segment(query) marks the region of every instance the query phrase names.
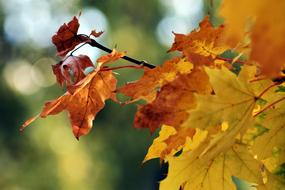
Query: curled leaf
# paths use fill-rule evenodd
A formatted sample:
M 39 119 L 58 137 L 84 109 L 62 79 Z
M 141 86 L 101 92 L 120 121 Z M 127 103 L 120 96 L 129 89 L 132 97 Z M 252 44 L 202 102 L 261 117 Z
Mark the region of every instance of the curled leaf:
M 78 18 L 74 17 L 73 18 L 69 23 L 65 24 L 65 23 L 58 29 L 57 33 L 53 36 L 52 37 L 52 43 L 56 46 L 57 50 L 57 55 L 64 57 L 69 51 L 73 50 L 75 47 L 81 43 L 89 41 L 89 38 L 85 36 L 77 34 L 79 26 Z
M 62 87 L 65 82 L 67 86 L 69 86 L 78 82 L 84 78 L 85 78 L 84 70 L 89 67 L 93 67 L 93 64 L 89 57 L 85 55 L 81 55 L 77 56 L 70 56 L 63 61 L 60 62 L 54 65 L 52 65 L 53 72 L 56 76 L 57 81 Z M 71 79 L 74 78 L 73 80 Z

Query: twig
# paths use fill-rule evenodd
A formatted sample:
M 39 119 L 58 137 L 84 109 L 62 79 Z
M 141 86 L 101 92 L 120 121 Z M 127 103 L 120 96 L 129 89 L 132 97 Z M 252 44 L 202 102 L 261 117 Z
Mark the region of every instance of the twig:
M 155 68 L 157 66 L 148 63 L 145 61 L 140 61 L 136 59 L 126 56 L 123 56 L 122 59 L 126 60 L 135 64 L 140 65 L 147 67 L 151 69 Z M 94 39 L 90 39 L 89 43 L 88 41 L 87 43 L 93 47 L 96 47 L 106 52 L 111 53 L 112 51 L 112 50 L 99 43 L 95 40 Z
M 141 69 L 144 67 L 141 65 L 135 66 L 131 65 L 128 65 L 124 66 L 112 67 L 108 68 L 110 67 L 103 68 L 99 71 L 107 71 L 120 69 L 125 68 Z

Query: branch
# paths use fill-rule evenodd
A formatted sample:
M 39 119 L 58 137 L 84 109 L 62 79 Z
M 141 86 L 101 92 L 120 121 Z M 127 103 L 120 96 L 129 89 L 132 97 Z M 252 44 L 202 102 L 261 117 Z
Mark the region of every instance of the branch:
M 123 56 L 122 59 L 126 60 L 135 64 L 147 67 L 151 69 L 155 68 L 157 66 L 148 63 L 145 61 L 140 61 L 133 58 L 127 56 Z M 112 51 L 112 50 L 99 43 L 95 40 L 94 39 L 90 39 L 90 42 L 87 43 L 93 47 L 96 47 L 106 52 L 111 53 Z

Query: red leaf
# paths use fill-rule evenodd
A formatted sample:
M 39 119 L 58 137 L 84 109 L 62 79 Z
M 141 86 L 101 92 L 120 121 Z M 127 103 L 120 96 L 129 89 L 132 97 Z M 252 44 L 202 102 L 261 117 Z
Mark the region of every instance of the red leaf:
M 78 19 L 75 17 L 73 17 L 73 20 L 72 20 L 67 24 L 64 23 L 59 29 L 56 34 L 52 37 L 52 41 L 55 46 L 56 46 L 57 50 L 57 55 L 61 56 L 65 56 L 68 52 L 75 48 L 80 43 L 89 41 L 89 38 L 85 36 L 81 35 L 77 35 L 79 24 Z

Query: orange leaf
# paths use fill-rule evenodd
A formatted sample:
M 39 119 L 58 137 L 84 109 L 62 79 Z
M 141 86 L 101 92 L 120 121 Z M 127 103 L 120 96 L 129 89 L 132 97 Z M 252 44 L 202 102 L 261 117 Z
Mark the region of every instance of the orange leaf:
M 76 91 L 71 95 L 68 91 L 62 96 L 55 100 L 46 103 L 39 117 L 44 118 L 49 115 L 54 115 L 59 113 L 65 110 L 69 113 L 69 117 L 74 135 L 78 140 L 80 136 L 85 135 L 89 132 L 92 127 L 93 121 L 97 113 L 103 108 L 105 104 L 105 100 L 110 99 L 110 98 L 115 100 L 115 95 L 114 90 L 116 89 L 116 85 L 117 81 L 113 75 L 111 71 L 102 72 L 98 72 L 94 71 L 94 72 L 88 75 L 83 81 L 84 81 L 81 85 L 77 87 Z M 32 120 L 28 120 L 22 127 L 21 130 L 22 130 L 33 121 L 36 119 L 34 117 Z
M 144 68 L 145 72 L 143 76 L 137 81 L 129 83 L 122 87 L 117 90 L 117 92 L 119 92 L 131 97 L 131 101 L 127 102 L 128 103 L 139 100 L 139 99 L 143 99 L 149 102 L 153 101 L 155 98 L 158 89 L 165 84 L 170 82 L 173 81 L 178 73 L 184 74 L 186 73 L 190 73 L 192 70 L 193 65 L 191 63 L 184 59 L 178 58 L 180 57 L 176 57 L 172 59 L 167 61 L 161 66 L 159 66 L 153 69 Z
M 219 26 L 218 28 L 214 28 L 210 22 L 209 17 L 205 17 L 203 21 L 200 24 L 199 30 L 195 30 L 188 34 L 187 35 L 174 33 L 175 37 L 174 43 L 173 43 L 172 47 L 168 50 L 169 52 L 177 50 L 182 52 L 194 65 L 194 66 L 199 65 L 213 65 L 215 57 L 223 52 L 228 48 L 225 46 L 220 46 L 220 38 L 223 31 L 224 26 Z
M 163 86 L 157 95 L 156 99 L 152 102 L 146 105 L 140 106 L 135 116 L 134 127 L 137 128 L 149 128 L 152 133 L 163 124 L 170 125 L 175 127 L 179 127 L 188 117 L 188 110 L 192 109 L 196 106 L 196 101 L 194 96 L 194 92 L 199 93 L 211 93 L 211 88 L 209 84 L 209 80 L 207 75 L 203 69 L 197 69 L 188 74 L 180 75 L 179 74 L 175 80 Z
M 84 78 L 74 85 L 70 85 L 68 91 L 63 95 L 57 99 L 47 102 L 44 106 L 42 111 L 39 115 L 35 117 L 30 119 L 23 124 L 20 130 L 22 131 L 32 122 L 39 117 L 44 118 L 50 115 L 55 115 L 65 110 L 69 113 L 69 117 L 74 135 L 78 140 L 80 136 L 85 135 L 89 132 L 92 127 L 93 121 L 98 113 L 105 105 L 105 101 L 109 99 L 117 102 L 115 93 L 117 81 L 112 72 L 113 71 L 101 71 L 100 69 L 103 64 L 119 59 L 123 54 L 114 50 L 109 56 L 103 56 L 96 69 Z M 87 57 L 83 57 L 83 59 L 90 59 Z
M 91 35 L 97 38 L 97 37 L 101 36 L 104 32 L 103 31 L 97 32 L 95 31 L 97 30 L 92 30 L 91 33 Z
M 114 49 L 113 50 L 110 54 L 104 55 L 97 59 L 98 60 L 95 62 L 100 63 L 106 64 L 110 62 L 113 62 L 123 57 L 126 54 L 123 52 L 119 52 Z
M 285 8 L 285 1 L 279 0 L 274 0 L 270 1 L 266 1 L 266 4 L 261 8 L 258 16 L 254 25 L 252 29 L 251 37 L 252 41 L 252 48 L 250 56 L 251 59 L 258 62 L 261 68 L 261 73 L 267 76 L 272 77 L 280 76 L 280 71 L 285 68 L 284 54 L 285 50 L 285 40 L 284 36 L 285 32 L 285 16 L 284 12 Z
M 79 24 L 78 19 L 75 17 L 73 17 L 73 20 L 72 20 L 67 24 L 64 23 L 59 29 L 56 34 L 52 37 L 52 41 L 55 46 L 56 46 L 57 50 L 57 55 L 61 56 L 65 56 L 68 52 L 75 48 L 80 43 L 89 41 L 89 38 L 85 36 L 81 35 L 77 35 Z

